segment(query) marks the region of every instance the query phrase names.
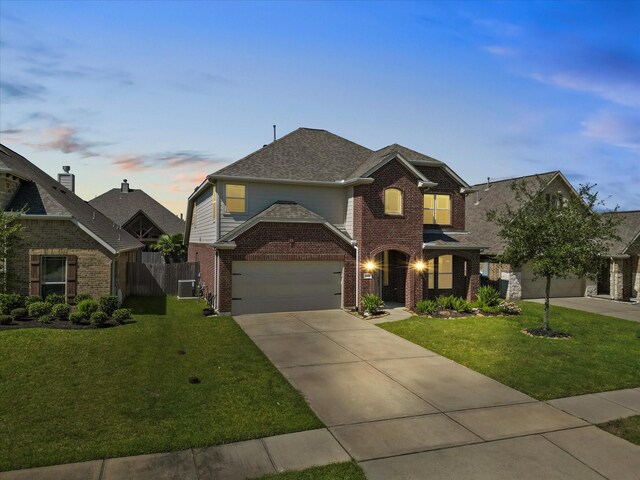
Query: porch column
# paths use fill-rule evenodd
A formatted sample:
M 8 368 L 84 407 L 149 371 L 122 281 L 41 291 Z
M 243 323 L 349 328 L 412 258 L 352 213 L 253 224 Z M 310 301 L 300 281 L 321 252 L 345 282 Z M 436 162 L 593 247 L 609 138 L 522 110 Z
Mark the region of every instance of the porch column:
M 617 259 L 613 258 L 611 262 L 610 275 L 610 294 L 612 299 L 617 300 L 622 300 L 624 297 L 624 272 L 623 259 Z
M 467 296 L 467 301 L 475 301 L 477 298 L 477 293 L 480 286 L 480 253 L 475 251 L 467 260 L 467 267 L 468 269 L 467 274 L 469 279 L 468 283 Z

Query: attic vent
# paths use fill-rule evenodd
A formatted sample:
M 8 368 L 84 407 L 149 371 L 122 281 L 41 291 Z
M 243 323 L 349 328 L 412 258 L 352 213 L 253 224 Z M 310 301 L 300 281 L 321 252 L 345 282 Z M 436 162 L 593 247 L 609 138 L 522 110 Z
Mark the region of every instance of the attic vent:
M 297 202 L 293 201 L 280 200 L 274 203 L 278 204 L 291 205 L 296 205 L 296 203 Z

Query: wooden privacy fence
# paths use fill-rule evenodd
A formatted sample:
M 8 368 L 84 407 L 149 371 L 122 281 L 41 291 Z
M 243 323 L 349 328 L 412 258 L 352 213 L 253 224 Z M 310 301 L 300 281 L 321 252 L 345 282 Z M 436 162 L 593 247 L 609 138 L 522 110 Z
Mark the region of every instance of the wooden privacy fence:
M 141 296 L 153 296 L 178 295 L 178 280 L 198 280 L 199 268 L 199 262 L 184 262 L 182 263 L 165 264 L 163 263 L 127 263 L 127 283 L 128 295 Z

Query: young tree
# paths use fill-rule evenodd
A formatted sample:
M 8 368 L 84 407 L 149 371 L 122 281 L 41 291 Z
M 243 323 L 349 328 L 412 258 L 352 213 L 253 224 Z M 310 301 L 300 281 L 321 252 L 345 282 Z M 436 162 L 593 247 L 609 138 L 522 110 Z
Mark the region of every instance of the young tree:
M 489 211 L 486 218 L 500 226 L 499 236 L 505 240 L 506 246 L 499 260 L 517 267 L 527 262 L 531 267 L 535 277 L 546 278 L 544 313 L 542 330 L 549 331 L 549 302 L 551 282 L 553 278 L 565 278 L 571 274 L 594 278 L 598 272 L 602 256 L 608 252 L 608 247 L 613 240 L 618 239 L 616 229 L 619 222 L 610 215 L 602 215 L 594 210 L 598 207 L 603 207 L 603 202 L 598 199 L 598 193 L 594 191 L 594 185 L 580 185 L 577 196 L 572 195 L 565 199 L 558 195 L 543 195 L 544 184 L 539 178 L 537 182 L 514 182 L 511 187 L 515 193 L 516 205 L 506 205 L 504 209 Z
M 183 235 L 181 234 L 167 235 L 169 234 L 162 234 L 156 243 L 150 246 L 151 250 L 162 252 L 166 257 L 176 258 L 186 250 L 186 248 L 183 242 Z
M 15 249 L 19 240 L 19 233 L 23 226 L 17 221 L 19 214 L 13 214 L 0 211 L 0 292 L 5 293 L 7 288 L 8 280 L 7 263 L 12 253 Z

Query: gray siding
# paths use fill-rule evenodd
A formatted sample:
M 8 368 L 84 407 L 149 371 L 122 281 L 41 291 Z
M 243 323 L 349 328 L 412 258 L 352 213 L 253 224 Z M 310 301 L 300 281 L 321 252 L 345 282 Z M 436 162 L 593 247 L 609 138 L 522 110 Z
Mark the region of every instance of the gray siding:
M 353 187 L 349 187 L 347 191 L 347 199 L 346 212 L 345 225 L 345 229 L 353 239 L 353 229 L 354 207 L 354 191 Z
M 190 238 L 190 242 L 199 243 L 212 243 L 216 241 L 216 223 L 213 217 L 213 213 L 212 192 L 213 188 L 210 184 L 194 201 L 194 208 L 196 211 L 196 222 L 191 224 Z
M 223 182 L 219 182 L 218 194 L 221 202 L 221 212 L 220 235 L 223 236 L 238 226 L 277 201 L 293 201 L 318 214 L 340 228 L 344 228 L 346 211 L 346 188 L 303 186 L 282 184 L 250 183 L 237 182 L 246 185 L 246 192 L 247 212 L 243 214 L 225 214 L 225 190 Z

